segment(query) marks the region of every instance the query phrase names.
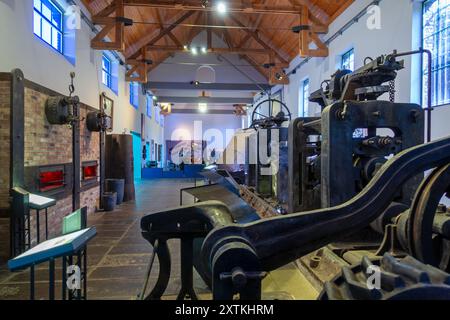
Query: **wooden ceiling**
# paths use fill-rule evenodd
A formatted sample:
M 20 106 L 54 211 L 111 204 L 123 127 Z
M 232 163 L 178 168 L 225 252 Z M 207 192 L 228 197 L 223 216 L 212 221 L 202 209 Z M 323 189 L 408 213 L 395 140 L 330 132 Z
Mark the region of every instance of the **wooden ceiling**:
M 96 49 L 110 49 L 122 51 L 133 72 L 147 72 L 156 67 L 173 53 L 183 51 L 183 46 L 188 45 L 197 35 L 206 30 L 208 51 L 218 53 L 235 53 L 252 65 L 271 82 L 279 80 L 274 78 L 274 73 L 287 67 L 288 63 L 299 54 L 303 56 L 325 56 L 329 53 L 316 34 L 327 33 L 329 24 L 341 14 L 355 0 L 223 0 L 227 5 L 227 12 L 221 15 L 215 9 L 219 0 L 178 0 L 174 1 L 146 0 L 82 0 L 92 15 L 93 22 L 105 28 L 91 46 Z M 212 34 L 222 38 L 229 48 L 225 50 L 211 47 Z M 114 17 L 122 17 L 133 20 L 132 26 L 126 26 L 124 19 L 117 19 Z M 293 33 L 292 28 L 300 25 L 299 33 Z M 116 39 L 117 43 L 107 44 L 106 39 Z M 146 76 L 137 80 L 143 82 L 148 81 Z M 152 64 L 145 64 L 151 58 Z

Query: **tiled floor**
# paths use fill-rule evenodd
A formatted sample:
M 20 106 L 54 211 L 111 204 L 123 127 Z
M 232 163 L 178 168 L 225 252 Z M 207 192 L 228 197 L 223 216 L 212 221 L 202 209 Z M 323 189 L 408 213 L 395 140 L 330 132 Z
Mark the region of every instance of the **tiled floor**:
M 154 180 L 138 182 L 136 186 L 136 201 L 121 205 L 118 210 L 111 213 L 99 213 L 89 216 L 89 225 L 97 228 L 98 235 L 88 245 L 88 299 L 136 299 L 141 290 L 146 269 L 152 249 L 151 245 L 140 235 L 140 219 L 144 214 L 154 211 L 162 210 L 179 205 L 179 189 L 193 186 L 193 180 Z M 296 268 L 292 264 L 274 272 L 264 281 L 263 286 L 269 295 L 287 290 L 293 298 L 313 299 L 317 294 Z M 10 273 L 5 266 L 0 266 L 0 300 L 7 299 L 29 299 L 28 272 Z M 169 243 L 172 256 L 172 277 L 166 295 L 167 299 L 175 298 L 180 289 L 180 270 L 179 247 L 177 241 Z M 44 264 L 37 269 L 36 276 L 36 299 L 48 299 L 48 267 Z M 198 275 L 195 275 L 195 289 L 201 297 L 209 298 L 208 290 Z M 158 267 L 156 260 L 150 281 L 150 286 L 155 283 Z M 61 279 L 61 266 L 57 264 L 57 271 L 56 279 Z M 61 288 L 61 281 L 58 281 L 57 288 Z M 57 291 L 57 299 L 61 293 Z

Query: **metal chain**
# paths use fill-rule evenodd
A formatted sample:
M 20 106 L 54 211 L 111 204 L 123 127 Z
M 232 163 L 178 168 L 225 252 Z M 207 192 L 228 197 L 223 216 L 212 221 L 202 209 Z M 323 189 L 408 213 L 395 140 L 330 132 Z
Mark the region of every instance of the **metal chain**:
M 75 92 L 74 81 L 75 76 L 75 72 L 71 72 L 70 74 L 71 80 L 71 84 L 69 86 L 69 94 L 70 92 L 69 97 L 71 98 L 73 93 Z
M 391 80 L 389 83 L 389 99 L 391 103 L 395 102 L 395 91 L 396 93 L 395 86 L 395 80 Z

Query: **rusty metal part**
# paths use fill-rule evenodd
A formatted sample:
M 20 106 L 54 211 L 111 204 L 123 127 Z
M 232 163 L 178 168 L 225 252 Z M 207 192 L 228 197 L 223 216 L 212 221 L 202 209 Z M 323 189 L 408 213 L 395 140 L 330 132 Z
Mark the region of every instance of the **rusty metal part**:
M 258 214 L 261 218 L 266 218 L 278 216 L 280 215 L 272 205 L 263 199 L 253 192 L 248 188 L 244 186 L 240 186 L 240 193 L 243 200 L 248 203 L 251 207 L 255 209 Z
M 420 262 L 409 256 L 398 260 L 389 254 L 385 254 L 382 259 L 371 260 L 366 257 L 363 258 L 361 264 L 353 267 L 344 267 L 342 273 L 332 281 L 325 284 L 325 288 L 320 297 L 321 300 L 450 300 L 450 275 L 438 269 Z M 376 282 L 377 273 L 379 276 L 379 283 Z

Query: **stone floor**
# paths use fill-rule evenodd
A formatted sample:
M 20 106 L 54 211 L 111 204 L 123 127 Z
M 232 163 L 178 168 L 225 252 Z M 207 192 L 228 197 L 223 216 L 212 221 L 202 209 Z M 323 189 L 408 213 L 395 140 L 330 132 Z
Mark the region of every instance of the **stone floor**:
M 97 227 L 97 235 L 90 243 L 88 247 L 88 299 L 110 299 L 131 300 L 136 299 L 141 290 L 146 269 L 152 249 L 151 245 L 140 235 L 140 218 L 147 213 L 160 210 L 179 205 L 179 189 L 187 187 L 192 187 L 195 183 L 191 180 L 153 180 L 137 182 L 136 187 L 136 201 L 123 204 L 116 211 L 109 213 L 97 213 L 89 216 L 89 225 Z M 264 291 L 275 294 L 288 291 L 290 295 L 285 298 L 314 299 L 318 294 L 301 274 L 294 263 L 271 273 L 263 284 Z M 10 273 L 5 266 L 0 266 L 0 300 L 11 299 L 29 299 L 29 272 Z M 179 247 L 178 242 L 174 241 L 169 244 L 172 256 L 172 277 L 165 298 L 170 299 L 175 298 L 180 289 L 180 270 Z M 36 299 L 48 299 L 48 268 L 46 264 L 41 264 L 36 272 Z M 201 298 L 210 298 L 210 293 L 206 286 L 197 274 L 195 274 L 195 289 Z M 151 275 L 150 286 L 155 283 L 158 267 L 157 260 Z M 58 263 L 56 279 L 61 279 L 61 267 Z M 56 283 L 56 289 L 61 288 L 61 280 Z M 57 290 L 57 299 L 62 295 Z

